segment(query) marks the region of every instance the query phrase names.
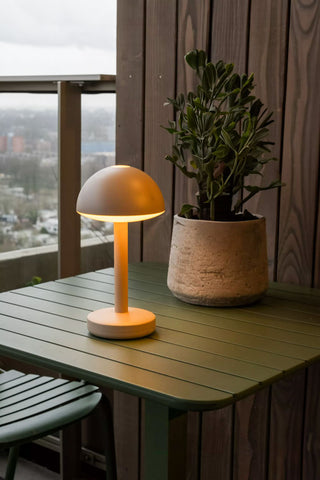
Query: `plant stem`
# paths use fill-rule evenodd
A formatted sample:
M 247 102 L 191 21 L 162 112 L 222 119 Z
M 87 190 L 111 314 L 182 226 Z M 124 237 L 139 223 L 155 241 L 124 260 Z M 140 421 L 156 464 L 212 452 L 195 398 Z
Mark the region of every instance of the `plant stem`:
M 210 202 L 210 220 L 215 220 L 215 203 L 213 198 Z

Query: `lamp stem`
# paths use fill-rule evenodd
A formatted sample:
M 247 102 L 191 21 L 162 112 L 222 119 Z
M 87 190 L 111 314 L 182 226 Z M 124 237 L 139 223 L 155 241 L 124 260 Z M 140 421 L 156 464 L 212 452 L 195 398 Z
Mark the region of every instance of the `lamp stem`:
M 114 268 L 115 290 L 115 312 L 120 313 L 124 313 L 128 312 L 128 222 L 116 222 L 114 225 Z

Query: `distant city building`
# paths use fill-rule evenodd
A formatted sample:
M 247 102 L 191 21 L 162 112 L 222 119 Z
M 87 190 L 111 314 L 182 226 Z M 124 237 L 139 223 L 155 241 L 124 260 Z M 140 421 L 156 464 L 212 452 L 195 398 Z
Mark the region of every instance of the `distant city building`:
M 2 135 L 1 137 L 0 135 L 0 153 L 4 153 L 7 152 L 8 144 L 7 136 Z
M 0 182 L 0 252 L 56 243 L 58 231 L 57 207 L 58 199 L 57 188 L 58 148 L 57 112 L 52 110 L 43 111 L 31 110 L 14 111 L 16 110 L 0 111 L 0 158 L 1 163 Z M 98 109 L 93 111 L 89 110 L 84 112 L 82 127 L 82 179 L 84 180 L 100 169 L 115 164 L 115 129 L 114 112 Z M 104 225 L 102 230 L 101 221 L 98 225 L 89 221 L 83 224 L 81 238 L 98 238 L 103 242 L 105 236 L 112 232 L 112 224 Z
M 0 221 L 1 221 L 9 223 L 16 223 L 18 222 L 18 218 L 17 215 L 13 214 L 4 214 L 0 215 Z
M 57 235 L 58 233 L 58 219 L 56 218 L 50 218 L 44 224 L 44 226 L 48 233 L 53 235 Z
M 12 152 L 13 153 L 23 153 L 25 150 L 25 141 L 24 137 L 19 135 L 15 135 L 11 133 L 8 133 L 10 134 L 0 136 L 0 153 Z
M 36 150 L 40 152 L 47 153 L 52 151 L 52 146 L 51 142 L 43 139 L 41 139 L 36 142 Z
M 15 153 L 23 153 L 25 148 L 25 146 L 24 137 L 20 136 L 13 136 L 12 139 L 12 152 Z

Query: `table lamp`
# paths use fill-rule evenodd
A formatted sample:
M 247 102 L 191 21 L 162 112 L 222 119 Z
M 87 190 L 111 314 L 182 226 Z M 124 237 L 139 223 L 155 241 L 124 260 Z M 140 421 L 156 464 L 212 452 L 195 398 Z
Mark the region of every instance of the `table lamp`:
M 87 324 L 89 332 L 100 337 L 118 339 L 137 338 L 151 334 L 155 328 L 155 315 L 151 312 L 143 309 L 128 307 L 128 222 L 143 221 L 161 215 L 165 210 L 163 196 L 158 186 L 151 177 L 139 169 L 125 165 L 116 165 L 102 169 L 90 177 L 84 184 L 78 196 L 76 209 L 79 214 L 95 220 L 114 223 L 114 266 L 115 300 L 114 307 L 100 309 L 90 313 L 87 318 Z

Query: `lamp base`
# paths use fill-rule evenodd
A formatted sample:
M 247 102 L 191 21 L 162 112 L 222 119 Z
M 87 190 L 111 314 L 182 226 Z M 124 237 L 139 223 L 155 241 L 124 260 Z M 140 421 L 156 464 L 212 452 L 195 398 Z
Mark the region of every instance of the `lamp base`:
M 87 325 L 89 332 L 96 336 L 111 339 L 126 339 L 143 337 L 152 333 L 155 329 L 156 325 L 155 320 L 155 316 L 152 312 L 142 309 L 129 307 L 128 312 L 122 313 L 116 313 L 113 307 L 111 308 L 103 308 L 90 313 L 87 318 Z

